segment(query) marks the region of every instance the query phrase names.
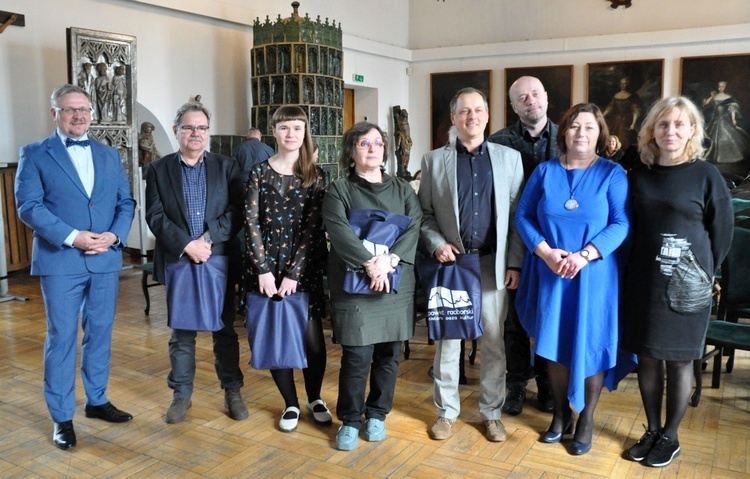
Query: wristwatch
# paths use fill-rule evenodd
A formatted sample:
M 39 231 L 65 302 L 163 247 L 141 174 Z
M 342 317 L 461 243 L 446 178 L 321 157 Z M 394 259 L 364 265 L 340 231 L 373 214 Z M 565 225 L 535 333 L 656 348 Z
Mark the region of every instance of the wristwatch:
M 394 268 L 398 265 L 400 261 L 400 257 L 394 254 L 390 254 L 390 264 L 392 268 Z
M 579 255 L 588 262 L 590 261 L 589 256 L 589 251 L 585 249 L 581 249 L 583 250 L 579 251 Z

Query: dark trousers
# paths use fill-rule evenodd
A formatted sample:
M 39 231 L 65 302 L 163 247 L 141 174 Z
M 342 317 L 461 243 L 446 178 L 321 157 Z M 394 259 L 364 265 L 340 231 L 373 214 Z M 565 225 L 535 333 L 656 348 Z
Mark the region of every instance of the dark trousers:
M 222 389 L 238 389 L 244 385 L 244 378 L 239 364 L 240 356 L 238 336 L 234 328 L 235 314 L 235 296 L 234 285 L 236 281 L 231 263 L 227 281 L 227 288 L 222 313 L 223 329 L 212 333 L 216 372 Z M 193 383 L 195 375 L 195 345 L 196 331 L 173 329 L 169 344 L 169 355 L 172 369 L 168 376 L 168 386 L 174 390 L 174 398 L 190 398 L 194 387 Z
M 338 419 L 342 421 L 344 425 L 359 429 L 362 424 L 362 416 L 383 420 L 392 408 L 395 386 L 398 374 L 399 358 L 402 342 L 396 341 L 363 346 L 342 346 L 343 351 L 339 379 L 339 392 L 336 410 Z M 368 377 L 369 372 L 370 391 L 365 401 L 365 395 Z
M 505 333 L 504 337 L 507 361 L 506 383 L 509 387 L 513 385 L 521 384 L 525 385 L 528 380 L 534 377 L 539 381 L 548 381 L 547 360 L 537 355 L 534 356 L 534 365 L 531 364 L 531 352 L 529 336 L 520 321 L 515 306 L 516 290 L 508 290 L 510 297 L 508 311 L 505 322 Z

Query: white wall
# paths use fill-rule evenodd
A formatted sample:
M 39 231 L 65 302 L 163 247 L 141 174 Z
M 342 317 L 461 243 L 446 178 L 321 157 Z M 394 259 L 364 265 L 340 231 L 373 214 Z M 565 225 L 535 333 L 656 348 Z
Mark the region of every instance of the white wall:
M 586 64 L 599 62 L 664 59 L 664 96 L 680 94 L 680 57 L 737 54 L 750 54 L 750 24 L 744 24 L 653 32 L 649 34 L 633 33 L 578 37 L 562 39 L 521 41 L 458 47 L 413 50 L 412 73 L 409 84 L 411 133 L 413 141 L 410 170 L 417 171 L 422 155 L 430 149 L 430 74 L 437 72 L 492 70 L 492 104 L 490 108 L 490 132 L 504 127 L 505 109 L 505 68 L 556 65 L 573 65 L 573 104 L 586 101 Z
M 54 87 L 67 81 L 66 27 L 71 26 L 136 36 L 137 43 L 138 110 L 149 120 L 157 125 L 156 142 L 161 154 L 173 151 L 178 147 L 171 133 L 171 121 L 177 108 L 196 94 L 202 94 L 202 100 L 213 113 L 212 134 L 243 134 L 248 127 L 250 102 L 249 61 L 252 44 L 252 23 L 256 17 L 289 17 L 292 11 L 291 2 L 280 0 L 253 1 L 241 0 L 206 1 L 190 0 L 65 0 L 36 0 L 32 1 L 0 0 L 0 9 L 25 15 L 26 27 L 9 27 L 0 37 L 0 133 L 0 162 L 16 162 L 19 147 L 48 136 L 54 127 L 49 111 L 49 95 Z M 366 75 L 362 86 L 378 90 L 376 117 L 387 122 L 388 105 L 407 103 L 408 81 L 404 73 L 410 53 L 403 48 L 408 37 L 407 6 L 402 0 L 383 0 L 367 14 L 347 7 L 352 4 L 346 0 L 303 0 L 299 13 L 343 23 L 345 39 L 344 79 L 349 84 L 354 73 Z M 389 31 L 383 44 L 369 39 L 384 31 Z
M 641 32 L 656 32 L 664 30 L 682 29 L 750 23 L 750 6 L 747 0 L 633 0 L 630 8 L 619 7 L 613 10 L 607 0 L 440 0 L 409 0 L 409 48 L 416 50 L 428 48 L 463 45 L 470 45 Z
M 549 0 L 408 0 L 302 0 L 299 13 L 341 23 L 344 36 L 344 79 L 348 87 L 356 88 L 357 121 L 366 117 L 393 132 L 390 110 L 395 104 L 409 110 L 413 144 L 410 170 L 418 168 L 421 155 L 429 149 L 430 127 L 430 73 L 482 69 L 492 69 L 491 130 L 504 126 L 504 69 L 508 67 L 574 64 L 573 102 L 585 100 L 585 64 L 592 62 L 665 58 L 665 94 L 679 93 L 679 58 L 685 56 L 750 53 L 750 11 L 745 0 L 658 0 L 633 0 L 632 8 L 612 10 L 605 0 L 577 0 L 573 3 Z M 54 128 L 48 112 L 48 97 L 53 87 L 67 80 L 65 27 L 74 26 L 137 36 L 138 53 L 138 111 L 157 119 L 162 128 L 156 144 L 163 154 L 177 148 L 168 130 L 176 107 L 198 92 L 214 114 L 213 133 L 242 134 L 249 124 L 249 56 L 252 45 L 252 23 L 256 17 L 288 17 L 292 10 L 289 0 L 39 0 L 32 1 L 0 0 L 0 9 L 26 14 L 26 27 L 9 27 L 0 37 L 0 161 L 16 161 L 19 146 L 47 136 Z M 353 83 L 353 74 L 365 75 L 364 83 Z
M 301 0 L 298 13 L 303 17 L 307 14 L 313 21 L 320 17 L 320 21 L 341 24 L 343 32 L 351 34 L 361 38 L 404 48 L 408 46 L 409 30 L 408 1 L 400 0 L 378 0 L 374 2 L 363 0 Z M 274 23 L 279 15 L 284 19 L 292 14 L 291 0 L 121 0 L 144 3 L 248 25 L 252 25 L 256 18 L 263 23 L 267 17 Z

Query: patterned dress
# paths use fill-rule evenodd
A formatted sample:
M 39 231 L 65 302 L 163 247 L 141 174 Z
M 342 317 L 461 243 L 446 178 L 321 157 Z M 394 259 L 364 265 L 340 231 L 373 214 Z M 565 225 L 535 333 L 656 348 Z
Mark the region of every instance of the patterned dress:
M 321 212 L 325 188 L 323 171 L 317 167 L 317 180 L 308 188 L 303 187 L 302 178 L 297 175 L 286 175 L 278 173 L 269 164 L 266 160 L 250 169 L 245 205 L 245 228 L 247 252 L 245 271 L 245 284 L 248 292 L 259 292 L 258 275 L 273 272 L 279 286 L 283 277 L 298 281 L 297 292 L 309 292 L 310 318 L 322 318 L 325 314 L 325 308 L 322 276 L 327 252 Z

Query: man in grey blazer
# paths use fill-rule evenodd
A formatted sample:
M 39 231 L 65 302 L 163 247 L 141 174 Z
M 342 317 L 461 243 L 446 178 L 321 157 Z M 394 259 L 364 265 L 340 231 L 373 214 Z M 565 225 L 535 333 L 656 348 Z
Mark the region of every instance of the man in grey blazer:
M 76 405 L 75 390 L 79 316 L 83 334 L 81 353 L 81 376 L 86 397 L 85 416 L 112 422 L 132 421 L 132 415 L 114 407 L 106 394 L 109 374 L 111 341 L 118 291 L 119 273 L 122 267 L 122 250 L 131 226 L 135 205 L 118 150 L 93 139 L 88 133 L 92 112 L 90 95 L 79 86 L 67 84 L 54 89 L 51 98 L 51 113 L 58 128 L 49 138 L 21 147 L 15 189 L 19 218 L 33 230 L 31 274 L 39 277 L 46 311 L 47 333 L 44 349 L 44 393 L 48 409 L 54 422 L 53 443 L 60 449 L 68 450 L 77 444 L 73 421 Z
M 188 259 L 196 263 L 206 262 L 212 254 L 230 256 L 226 292 L 222 314 L 223 328 L 212 333 L 216 373 L 225 392 L 225 406 L 231 419 L 244 420 L 249 414 L 239 391 L 243 385 L 243 375 L 239 365 L 239 341 L 233 324 L 235 319 L 234 296 L 235 272 L 240 264 L 237 234 L 243 223 L 243 198 L 241 173 L 235 160 L 207 152 L 210 114 L 202 104 L 193 102 L 183 105 L 175 116 L 173 130 L 180 146 L 179 152 L 167 155 L 152 163 L 147 173 L 146 206 L 146 220 L 156 239 L 154 258 L 154 278 L 161 283 L 165 282 L 165 265 Z M 166 422 L 172 424 L 184 420 L 191 403 L 195 373 L 195 345 L 196 331 L 173 329 L 169 345 L 171 368 L 168 378 L 168 385 L 173 391 L 173 400 L 165 416 Z
M 504 441 L 507 433 L 500 420 L 505 396 L 506 359 L 503 338 L 503 325 L 507 310 L 507 289 L 516 289 L 523 258 L 523 245 L 515 230 L 513 218 L 523 181 L 523 168 L 520 154 L 516 150 L 484 141 L 484 133 L 489 117 L 487 99 L 481 91 L 473 88 L 465 88 L 458 91 L 450 103 L 451 120 L 457 131 L 456 141 L 426 154 L 421 164 L 422 175 L 419 196 L 424 215 L 420 235 L 424 246 L 440 262 L 452 262 L 457 254 L 476 253 L 480 255 L 482 283 L 482 322 L 484 334 L 481 339 L 479 408 L 489 441 Z M 460 399 L 458 389 L 460 340 L 437 340 L 434 362 L 434 399 L 439 417 L 431 429 L 432 439 L 443 440 L 449 438 L 460 411 Z

